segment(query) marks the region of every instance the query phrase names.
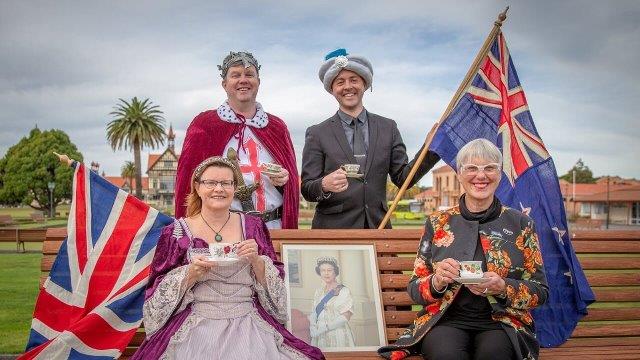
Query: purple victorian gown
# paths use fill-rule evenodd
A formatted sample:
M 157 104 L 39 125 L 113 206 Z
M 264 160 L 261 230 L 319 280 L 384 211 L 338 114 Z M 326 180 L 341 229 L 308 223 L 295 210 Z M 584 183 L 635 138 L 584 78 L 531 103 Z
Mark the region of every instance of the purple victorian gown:
M 265 224 L 257 217 L 242 215 L 243 238 L 257 241 L 259 254 L 265 262 L 265 274 L 266 282 L 264 286 L 256 281 L 248 262 L 241 260 L 213 267 L 198 283 L 188 289 L 183 283 L 189 263 L 189 248 L 207 248 L 208 244 L 202 239 L 194 238 L 183 218 L 164 228 L 158 243 L 152 266 L 143 309 L 145 330 L 147 337 L 132 359 L 325 359 L 320 350 L 307 344 L 287 331 L 283 325 L 287 319 L 286 295 L 284 281 L 284 265 L 278 261 Z

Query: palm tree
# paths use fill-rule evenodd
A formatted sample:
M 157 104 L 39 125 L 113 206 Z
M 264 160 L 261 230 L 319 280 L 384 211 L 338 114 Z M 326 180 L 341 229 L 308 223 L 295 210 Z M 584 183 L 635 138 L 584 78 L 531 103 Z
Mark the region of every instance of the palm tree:
M 133 188 L 133 180 L 136 175 L 136 168 L 134 163 L 130 161 L 126 161 L 122 167 L 121 168 L 121 175 L 124 179 L 128 179 L 129 181 L 129 185 L 130 191 L 128 192 L 132 192 Z
M 153 105 L 148 98 L 141 101 L 134 97 L 130 103 L 122 99 L 110 114 L 116 117 L 107 124 L 107 139 L 114 151 L 117 149 L 133 149 L 136 172 L 135 176 L 136 182 L 135 196 L 142 199 L 141 151 L 145 145 L 154 148 L 163 144 L 165 135 L 163 114 L 158 105 Z

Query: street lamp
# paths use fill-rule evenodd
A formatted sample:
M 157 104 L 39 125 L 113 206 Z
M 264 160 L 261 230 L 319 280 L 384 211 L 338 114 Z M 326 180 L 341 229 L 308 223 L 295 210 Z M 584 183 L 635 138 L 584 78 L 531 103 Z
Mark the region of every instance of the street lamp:
M 55 184 L 56 185 L 54 181 L 50 181 L 49 183 L 48 181 L 48 187 L 50 194 L 50 219 L 52 219 L 54 214 L 53 213 L 53 192 L 55 188 Z

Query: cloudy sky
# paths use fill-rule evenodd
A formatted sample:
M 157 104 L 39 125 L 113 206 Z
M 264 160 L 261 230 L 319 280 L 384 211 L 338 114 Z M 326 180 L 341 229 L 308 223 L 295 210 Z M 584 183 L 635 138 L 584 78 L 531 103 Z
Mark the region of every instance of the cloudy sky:
M 109 1 L 1 1 L 0 5 L 0 156 L 36 125 L 41 129 L 64 129 L 83 154 L 86 162 L 98 161 L 107 174 L 118 175 L 124 161 L 133 159 L 131 152 L 113 151 L 105 140 L 105 129 L 118 98 L 149 98 L 164 111 L 167 125 L 172 124 L 177 134 L 177 148 L 181 148 L 185 131 L 192 118 L 203 110 L 216 108 L 225 98 L 216 66 L 230 50 L 250 50 L 262 64 L 259 100 L 267 110 L 286 120 L 300 161 L 306 128 L 329 117 L 336 109 L 335 100 L 324 91 L 316 73 L 326 53 L 340 46 L 369 58 L 374 67 L 373 91 L 365 94 L 366 109 L 396 120 L 411 156 L 418 150 L 429 128 L 439 119 L 488 33 L 498 13 L 508 4 L 502 1 L 304 1 Z M 562 175 L 581 157 L 597 177 L 608 174 L 640 178 L 640 128 L 637 116 L 640 112 L 640 1 L 509 1 L 510 10 L 503 29 L 538 130 Z M 430 185 L 430 174 L 421 183 Z

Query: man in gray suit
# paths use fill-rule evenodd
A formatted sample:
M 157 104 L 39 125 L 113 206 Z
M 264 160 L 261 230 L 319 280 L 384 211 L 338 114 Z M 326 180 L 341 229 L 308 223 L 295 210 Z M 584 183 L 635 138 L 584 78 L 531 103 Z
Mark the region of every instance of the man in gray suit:
M 347 54 L 345 49 L 339 49 L 327 55 L 318 75 L 326 90 L 335 97 L 339 105 L 339 111 L 328 119 L 307 129 L 302 161 L 302 179 L 301 192 L 306 201 L 318 202 L 311 228 L 377 228 L 387 211 L 386 192 L 387 174 L 396 186 L 401 187 L 417 159 L 408 162 L 405 145 L 394 121 L 367 111 L 362 102 L 364 91 L 371 86 L 373 73 L 371 64 L 366 58 Z M 437 154 L 429 151 L 410 184 L 413 185 L 440 160 Z M 348 173 L 340 167 L 346 164 L 359 164 L 359 174 Z M 387 229 L 392 226 L 387 222 Z

